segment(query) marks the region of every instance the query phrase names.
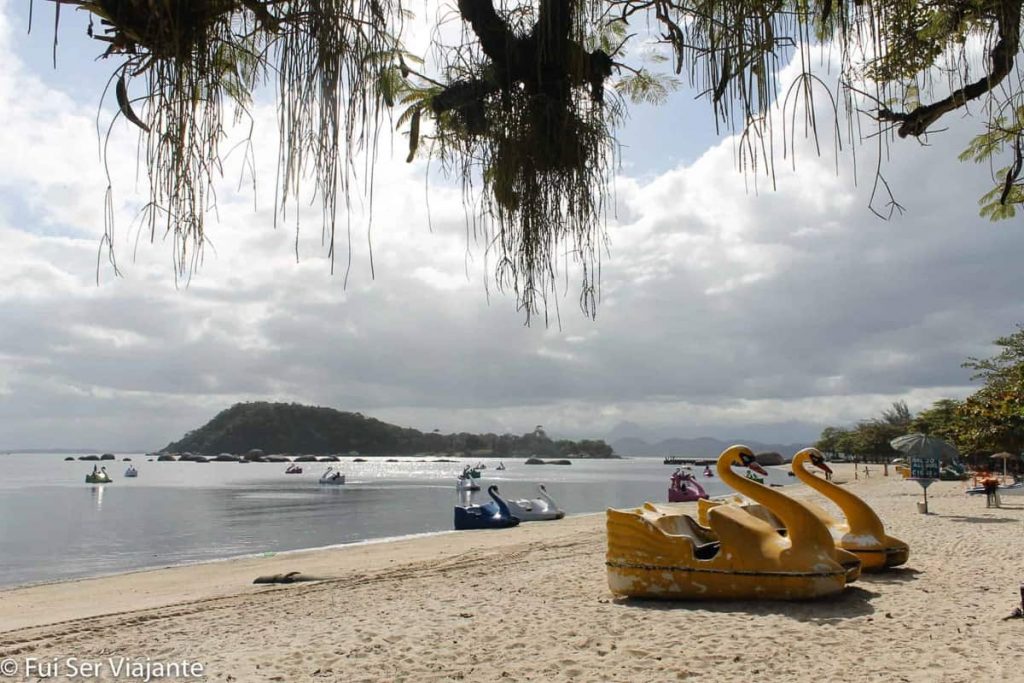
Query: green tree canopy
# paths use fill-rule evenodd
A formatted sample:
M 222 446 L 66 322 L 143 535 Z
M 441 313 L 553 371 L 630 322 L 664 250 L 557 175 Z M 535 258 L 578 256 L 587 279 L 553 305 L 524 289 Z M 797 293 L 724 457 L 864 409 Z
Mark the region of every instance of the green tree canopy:
M 913 419 L 911 412 L 904 401 L 895 401 L 889 409 L 884 410 L 879 418 L 862 420 L 852 429 L 825 427 L 815 446 L 825 452 L 836 454 L 841 453 L 862 457 L 877 458 L 891 458 L 896 454 L 889 443 L 892 439 L 908 432 Z
M 402 46 L 416 4 L 396 0 L 55 0 L 58 23 L 62 6 L 80 6 L 100 23 L 89 32 L 105 44 L 104 56 L 113 62 L 114 95 L 121 114 L 142 130 L 151 201 L 146 210 L 152 235 L 165 231 L 174 236 L 177 267 L 190 269 L 201 252 L 224 135 L 224 105 L 231 102 L 244 115 L 258 86 L 276 84 L 280 147 L 280 211 L 292 205 L 308 172 L 320 203 L 332 253 L 341 197 L 367 189 L 373 179 L 355 175 L 360 154 L 372 160 L 380 127 L 392 110 L 409 137 L 409 157 L 430 156 L 464 184 L 467 202 L 495 257 L 498 285 L 514 290 L 528 314 L 538 310 L 555 287 L 562 258 L 582 267 L 582 308 L 593 315 L 617 131 L 630 101 L 661 102 L 679 77 L 701 94 L 719 123 L 742 134 L 739 152 L 744 168 L 772 173 L 771 105 L 781 99 L 794 108 L 801 101 L 811 135 L 820 136 L 811 101 L 824 82 L 810 71 L 812 45 L 825 42 L 840 62 L 839 86 L 828 93 L 836 114 L 866 111 L 875 128 L 848 127 L 879 139 L 922 138 L 946 115 L 976 101 L 984 123 L 963 158 L 987 162 L 1006 157 L 983 211 L 994 217 L 1011 216 L 1022 195 L 1024 104 L 1020 79 L 1009 79 L 1018 55 L 1022 0 L 797 0 L 448 0 L 434 24 L 450 21 L 462 31 L 434 30 L 432 57 L 426 64 Z M 778 70 L 797 54 L 806 72 L 783 93 Z M 654 69 L 657 60 L 667 60 L 668 69 Z
M 964 429 L 963 419 L 960 413 L 961 402 L 951 399 L 940 399 L 929 408 L 922 410 L 913 420 L 910 427 L 910 432 L 918 432 L 942 438 L 956 445 L 963 453 L 961 434 Z
M 975 371 L 973 379 L 983 379 L 984 385 L 964 400 L 940 399 L 914 417 L 905 402 L 897 401 L 877 419 L 860 421 L 853 429 L 826 427 L 816 445 L 825 452 L 865 455 L 891 452 L 887 440 L 908 432 L 920 432 L 942 438 L 952 443 L 965 455 L 988 455 L 998 451 L 1005 451 L 1017 454 L 1024 452 L 1024 327 L 1019 327 L 1015 333 L 996 339 L 994 343 L 1001 350 L 990 358 L 969 358 L 962 365 Z
M 1019 327 L 1014 334 L 997 339 L 994 343 L 1002 350 L 992 358 L 984 359 L 970 358 L 963 365 L 976 371 L 975 379 L 983 379 L 985 384 L 958 407 L 957 412 L 962 421 L 959 431 L 960 440 L 969 452 L 995 451 L 1003 450 L 1018 454 L 1024 451 L 1024 328 Z

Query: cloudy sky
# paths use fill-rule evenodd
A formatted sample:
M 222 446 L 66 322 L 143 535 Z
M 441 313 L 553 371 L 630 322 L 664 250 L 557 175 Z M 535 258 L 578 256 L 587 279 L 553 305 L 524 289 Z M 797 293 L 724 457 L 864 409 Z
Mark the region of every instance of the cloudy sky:
M 139 237 L 131 219 L 141 197 L 136 181 L 135 134 L 125 125 L 115 126 L 112 143 L 119 278 L 99 255 L 105 181 L 97 150 L 96 107 L 111 65 L 90 60 L 101 48 L 85 39 L 82 19 L 63 18 L 57 70 L 51 65 L 51 9 L 37 3 L 34 32 L 27 34 L 26 2 L 0 0 L 0 150 L 0 357 L 0 449 L 70 446 L 127 450 L 160 448 L 239 400 L 280 400 L 326 405 L 424 429 L 525 432 L 542 423 L 550 433 L 572 437 L 636 434 L 651 439 L 675 435 L 768 440 L 813 440 L 825 425 L 850 424 L 903 399 L 916 411 L 943 397 L 962 397 L 972 390 L 963 359 L 992 353 L 991 341 L 1024 321 L 1019 260 L 1024 240 L 1019 220 L 994 224 L 978 217 L 976 200 L 991 184 L 986 169 L 955 161 L 978 122 L 954 118 L 927 145 L 895 142 L 885 174 L 907 212 L 886 223 L 868 211 L 875 151 L 871 145 L 857 149 L 857 175 L 847 152 L 818 158 L 800 141 L 795 172 L 780 162 L 776 192 L 763 183 L 757 193 L 737 169 L 734 138 L 716 137 L 709 110 L 684 91 L 668 107 L 638 109 L 622 134 L 624 150 L 597 320 L 581 315 L 572 281 L 559 305 L 561 325 L 525 327 L 513 296 L 494 290 L 484 248 L 468 238 L 458 191 L 432 179 L 428 222 L 424 162 L 405 165 L 401 139 L 378 164 L 372 242 L 375 276 L 370 276 L 368 238 L 361 226 L 341 251 L 339 266 L 352 256 L 347 288 L 341 267 L 333 274 L 314 221 L 307 221 L 298 243 L 292 227 L 273 227 L 274 132 L 272 112 L 261 108 L 256 119 L 257 192 L 237 188 L 241 164 L 230 158 L 203 264 L 188 283 L 175 280 L 169 241 Z

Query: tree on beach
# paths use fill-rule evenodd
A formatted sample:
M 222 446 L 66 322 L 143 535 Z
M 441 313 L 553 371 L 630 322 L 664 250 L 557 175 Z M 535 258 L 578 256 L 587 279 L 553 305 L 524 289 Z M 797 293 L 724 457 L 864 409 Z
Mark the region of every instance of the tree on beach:
M 966 457 L 983 457 L 1001 450 L 1020 455 L 1024 450 L 1024 326 L 1018 326 L 1016 333 L 996 339 L 993 343 L 1002 350 L 990 358 L 968 358 L 962 366 L 976 371 L 972 379 L 984 381 L 984 385 L 964 400 L 940 399 L 914 417 L 904 401 L 897 401 L 877 419 L 860 421 L 853 430 L 829 426 L 824 429 L 816 445 L 825 452 L 843 452 L 861 456 L 889 451 L 887 440 L 911 431 L 937 436 L 951 442 Z
M 842 438 L 846 435 L 846 430 L 839 428 L 830 426 L 823 429 L 821 435 L 814 445 L 817 448 L 827 455 L 834 456 L 847 452 L 842 447 Z
M 330 256 L 334 258 L 336 227 L 351 194 L 372 195 L 372 165 L 383 125 L 396 124 L 408 137 L 408 159 L 429 158 L 462 184 L 471 224 L 493 254 L 498 286 L 513 291 L 528 316 L 545 308 L 569 262 L 581 270 L 580 305 L 587 314 L 596 314 L 598 281 L 615 166 L 616 134 L 632 102 L 662 102 L 683 80 L 705 100 L 718 125 L 738 135 L 738 163 L 744 171 L 772 177 L 777 148 L 773 135 L 781 125 L 787 151 L 799 120 L 816 145 L 842 142 L 840 119 L 848 117 L 847 139 L 863 136 L 887 145 L 898 137 L 926 141 L 946 115 L 972 107 L 981 114 L 980 133 L 962 157 L 993 165 L 994 187 L 982 210 L 992 217 L 1009 217 L 1024 199 L 1024 90 L 1020 76 L 1011 77 L 1019 51 L 1022 0 L 815 0 L 786 3 L 763 0 L 446 0 L 433 22 L 430 59 L 408 53 L 403 39 L 416 25 L 402 0 L 55 0 L 58 26 L 62 6 L 72 5 L 91 13 L 90 34 L 105 44 L 119 114 L 139 128 L 151 199 L 144 213 L 151 239 L 159 232 L 173 235 L 176 267 L 183 273 L 195 266 L 202 253 L 225 134 L 225 104 L 245 117 L 260 86 L 275 83 L 280 137 L 278 207 L 282 217 L 298 202 L 307 173 L 319 203 Z M 839 62 L 837 83 L 832 88 L 809 66 L 816 45 Z M 881 214 L 899 209 L 879 168 L 875 184 Z M 780 70 L 795 58 L 802 72 L 792 84 L 780 81 Z M 816 100 L 834 115 L 828 123 L 815 120 Z
M 913 416 L 906 402 L 902 400 L 894 401 L 890 408 L 882 412 L 880 423 L 881 422 L 895 429 L 903 430 L 905 432 L 910 429 L 913 418 Z
M 1012 334 L 995 340 L 994 344 L 1002 349 L 999 353 L 988 359 L 969 358 L 963 365 L 975 371 L 974 379 L 984 379 L 984 386 L 961 403 L 956 410 L 963 421 L 959 436 L 965 447 L 971 452 L 989 452 L 1003 450 L 1018 454 L 1024 451 L 1024 327 L 1018 326 L 1018 330 Z
M 933 403 L 932 407 L 923 410 L 914 417 L 910 427 L 910 431 L 940 437 L 958 446 L 962 451 L 960 440 L 963 429 L 962 418 L 960 411 L 961 402 L 953 399 L 941 399 Z
M 890 408 L 883 411 L 880 417 L 860 421 L 851 429 L 840 428 L 831 426 L 824 428 L 820 437 L 814 446 L 827 453 L 843 453 L 861 459 L 886 461 L 896 455 L 889 442 L 894 438 L 908 432 L 913 419 L 912 413 L 904 401 L 895 401 Z

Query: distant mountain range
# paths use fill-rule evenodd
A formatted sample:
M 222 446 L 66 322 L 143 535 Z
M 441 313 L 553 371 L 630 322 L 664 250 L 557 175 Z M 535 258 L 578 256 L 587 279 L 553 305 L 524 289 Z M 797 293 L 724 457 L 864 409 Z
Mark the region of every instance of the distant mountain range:
M 105 452 L 104 449 L 73 447 L 73 448 L 50 447 L 52 448 L 24 448 L 0 449 L 0 454 L 51 454 L 55 453 L 66 454 L 93 453 L 97 454 Z M 133 449 L 118 449 L 118 452 L 128 452 Z
M 727 441 L 709 437 L 691 438 L 672 438 L 651 443 L 636 437 L 623 437 L 610 442 L 616 454 L 623 456 L 644 457 L 678 457 L 711 458 L 717 457 L 723 450 L 735 444 L 740 443 L 749 447 L 756 452 L 774 451 L 779 453 L 788 460 L 799 450 L 814 444 L 808 443 L 778 444 L 738 439 Z

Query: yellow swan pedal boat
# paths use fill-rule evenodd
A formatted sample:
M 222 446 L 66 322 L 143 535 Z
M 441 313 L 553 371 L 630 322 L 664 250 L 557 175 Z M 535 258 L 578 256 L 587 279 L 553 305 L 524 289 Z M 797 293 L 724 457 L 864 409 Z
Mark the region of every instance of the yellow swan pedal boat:
M 799 451 L 793 458 L 792 471 L 799 480 L 830 500 L 842 511 L 847 521 L 841 522 L 820 506 L 805 501 L 805 505 L 830 531 L 837 546 L 857 556 L 860 560 L 864 571 L 878 571 L 904 564 L 909 559 L 909 546 L 904 542 L 887 534 L 884 525 L 873 509 L 859 497 L 842 487 L 812 475 L 804 466 L 808 463 L 828 473 L 832 473 L 820 451 L 812 447 Z M 782 521 L 775 517 L 771 511 L 760 505 L 752 504 L 735 499 L 724 501 L 699 501 L 698 518 L 703 524 L 711 508 L 724 502 L 737 503 L 746 511 L 776 527 L 784 526 Z
M 740 465 L 762 471 L 749 448 L 734 445 L 721 454 L 716 467 L 722 481 L 771 509 L 786 525 L 787 535 L 783 536 L 771 525 L 734 506 L 718 506 L 708 511 L 708 527 L 701 526 L 691 516 L 652 503 L 632 510 L 607 510 L 608 545 L 606 560 L 609 588 L 615 594 L 632 597 L 675 599 L 810 599 L 838 593 L 860 570 L 855 557 L 837 550 L 831 535 L 824 525 L 798 501 L 734 473 L 730 467 Z

